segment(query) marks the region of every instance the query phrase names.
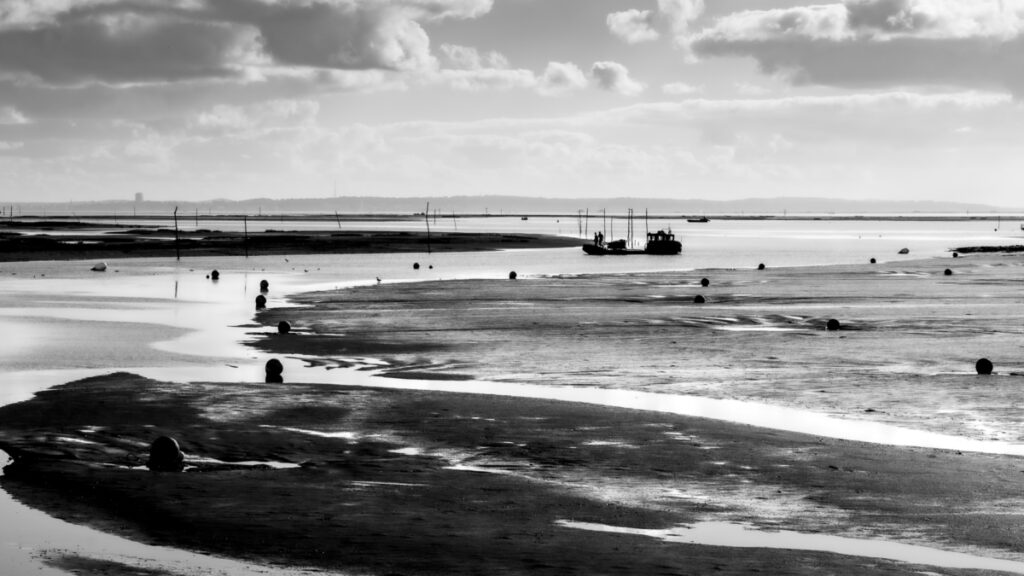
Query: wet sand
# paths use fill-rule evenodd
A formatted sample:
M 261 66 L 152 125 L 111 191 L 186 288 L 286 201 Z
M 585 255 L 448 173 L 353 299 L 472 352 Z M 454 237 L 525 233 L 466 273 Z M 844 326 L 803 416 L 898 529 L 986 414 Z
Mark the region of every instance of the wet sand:
M 882 539 L 993 558 L 1022 561 L 1020 457 L 854 442 L 658 412 L 524 398 L 291 383 L 281 385 L 225 383 L 173 384 L 116 374 L 54 388 L 28 402 L 0 408 L 0 446 L 18 459 L 6 472 L 2 487 L 20 500 L 62 517 L 154 542 L 249 559 L 372 574 L 696 574 L 711 573 L 862 574 L 963 573 L 967 571 L 871 558 L 872 540 Z M 471 385 L 480 380 L 614 388 L 760 402 L 986 440 L 1021 440 L 1017 387 L 1021 385 L 1019 287 L 1024 267 L 1013 257 L 985 255 L 958 259 L 826 268 L 710 271 L 619 276 L 395 284 L 305 295 L 295 299 L 307 308 L 271 309 L 256 316 L 266 326 L 287 318 L 296 329 L 287 336 L 267 335 L 255 345 L 275 353 L 313 355 L 330 365 L 351 366 L 355 355 L 384 358 L 386 375 Z M 862 539 L 865 557 L 825 552 L 692 544 L 652 536 L 680 525 L 713 521 Z M 149 443 L 162 433 L 177 437 L 194 468 L 180 475 L 141 470 Z M 991 357 L 999 374 L 986 378 L 972 373 L 978 356 Z M 843 330 L 825 332 L 828 318 L 840 318 Z M 703 306 L 692 303 L 697 292 L 708 298 Z M 73 567 L 74 557 L 52 560 Z

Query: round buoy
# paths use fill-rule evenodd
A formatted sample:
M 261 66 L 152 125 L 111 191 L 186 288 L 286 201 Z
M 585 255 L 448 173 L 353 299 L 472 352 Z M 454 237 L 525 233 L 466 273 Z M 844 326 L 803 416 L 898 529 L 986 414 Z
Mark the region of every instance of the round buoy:
M 706 302 L 706 300 L 704 296 L 699 294 L 694 297 L 693 302 L 698 304 L 702 304 Z
M 516 280 L 517 278 L 517 274 L 515 271 L 511 271 L 508 276 L 510 280 Z
M 829 331 L 838 331 L 841 327 L 840 322 L 836 319 L 829 319 L 826 324 L 826 329 Z
M 710 280 L 707 278 L 702 278 L 700 282 L 701 286 L 704 287 L 708 287 L 710 284 Z
M 428 268 L 429 269 L 433 269 L 433 265 L 429 265 Z
M 265 381 L 267 383 L 283 383 L 283 366 L 281 362 L 275 358 L 268 360 L 265 366 L 265 372 L 266 376 Z
M 287 334 L 290 332 L 291 328 L 290 324 L 286 321 L 281 320 L 278 325 L 278 330 L 279 334 Z
M 993 369 L 993 365 L 991 361 L 986 358 L 982 358 L 976 361 L 976 370 L 979 375 L 988 375 L 992 374 Z
M 762 263 L 761 262 L 758 266 L 758 270 L 765 270 L 765 265 Z
M 218 280 L 220 275 L 219 271 L 217 270 L 213 270 L 210 274 L 210 278 L 213 280 Z
M 255 299 L 255 305 L 257 310 L 264 309 L 266 306 L 267 299 L 264 295 L 260 294 Z
M 876 262 L 877 262 L 875 258 L 871 258 L 870 261 L 871 264 L 876 264 Z
M 947 268 L 947 269 L 944 270 L 944 274 L 945 276 L 949 276 L 953 275 L 953 271 L 952 270 Z
M 413 268 L 414 270 L 418 270 L 420 268 L 420 264 L 417 262 L 413 264 Z
M 265 279 L 260 281 L 260 291 L 263 292 L 267 292 L 269 289 L 269 282 Z
M 910 252 L 908 248 L 901 248 L 903 249 L 899 250 L 898 254 L 905 255 L 910 253 L 908 252 Z
M 161 436 L 152 443 L 150 449 L 150 455 L 146 465 L 150 469 L 154 471 L 162 471 L 175 472 L 183 470 L 184 466 L 184 455 L 181 451 L 179 445 L 175 439 L 167 436 Z
M 958 258 L 959 256 L 958 252 L 953 252 L 952 255 L 953 258 Z

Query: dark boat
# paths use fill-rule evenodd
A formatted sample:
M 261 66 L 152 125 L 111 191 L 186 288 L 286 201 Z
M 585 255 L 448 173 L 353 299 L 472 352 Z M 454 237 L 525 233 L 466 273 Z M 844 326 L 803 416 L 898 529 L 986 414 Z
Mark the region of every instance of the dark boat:
M 658 232 L 647 234 L 647 244 L 643 250 L 633 249 L 627 249 L 625 240 L 618 240 L 607 243 L 600 243 L 587 244 L 582 247 L 584 252 L 589 255 L 625 255 L 638 254 L 661 255 L 675 255 L 681 253 L 682 246 L 680 242 L 676 240 L 673 234 L 659 230 Z
M 705 223 L 709 222 L 709 218 L 703 216 L 699 218 L 692 218 L 687 220 L 687 222 L 692 223 Z

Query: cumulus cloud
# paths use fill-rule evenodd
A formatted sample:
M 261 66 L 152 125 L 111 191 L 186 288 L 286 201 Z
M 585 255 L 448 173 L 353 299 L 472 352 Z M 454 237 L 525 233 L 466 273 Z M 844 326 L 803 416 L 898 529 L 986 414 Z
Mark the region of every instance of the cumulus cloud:
M 684 45 L 688 42 L 691 24 L 704 13 L 704 0 L 658 0 L 658 9 L 661 14 L 669 23 L 677 44 Z
M 472 47 L 449 44 L 442 44 L 439 49 L 448 68 L 467 70 L 496 69 L 505 69 L 509 67 L 508 59 L 501 53 L 494 51 L 483 53 Z
M 423 23 L 478 17 L 492 9 L 491 0 L 79 0 L 14 0 L 0 8 L 0 70 L 28 75 L 50 84 L 76 84 L 94 82 L 117 84 L 219 78 L 255 78 L 252 68 L 303 67 L 330 70 L 422 70 L 437 66 Z
M 1017 94 L 1024 93 L 1024 81 L 1019 72 L 1024 66 L 1024 0 L 978 0 L 967 2 L 944 0 L 847 0 L 841 3 L 799 6 L 767 10 L 750 10 L 725 15 L 693 37 L 692 49 L 698 56 L 746 56 L 754 58 L 765 73 L 781 75 L 793 83 L 861 87 L 904 85 L 949 85 L 985 88 L 1001 87 Z
M 308 100 L 273 100 L 246 106 L 217 105 L 198 114 L 190 125 L 203 131 L 228 132 L 244 132 L 286 127 L 290 129 L 309 124 L 319 112 L 319 103 Z
M 630 9 L 625 11 L 610 13 L 606 19 L 606 23 L 611 33 L 628 44 L 635 44 L 657 40 L 661 35 L 652 27 L 653 21 L 653 13 L 649 10 Z
M 543 94 L 551 95 L 564 93 L 583 88 L 587 85 L 587 79 L 582 70 L 576 65 L 570 62 L 549 62 L 546 67 L 538 82 L 538 91 Z
M 605 90 L 612 91 L 628 96 L 636 95 L 644 91 L 645 87 L 642 83 L 636 81 L 630 77 L 628 69 L 623 65 L 619 63 L 610 61 L 600 61 L 593 64 L 591 70 L 591 74 L 599 87 Z

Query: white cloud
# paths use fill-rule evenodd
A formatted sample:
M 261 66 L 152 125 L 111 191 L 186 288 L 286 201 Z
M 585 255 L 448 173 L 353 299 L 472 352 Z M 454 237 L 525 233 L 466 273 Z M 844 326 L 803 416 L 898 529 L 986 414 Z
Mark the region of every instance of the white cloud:
M 591 74 L 600 88 L 607 90 L 616 92 L 628 96 L 636 95 L 644 91 L 645 87 L 642 83 L 637 82 L 630 77 L 628 69 L 620 63 L 608 61 L 600 61 L 593 64 L 591 70 Z
M 17 125 L 30 123 L 29 122 L 28 118 L 18 110 L 11 106 L 0 107 L 0 125 Z
M 587 80 L 582 70 L 576 65 L 570 62 L 549 62 L 539 80 L 538 85 L 538 92 L 547 95 L 556 95 L 584 88 L 587 84 Z
M 26 75 L 52 85 L 98 83 L 123 84 L 165 82 L 213 78 L 238 80 L 259 79 L 261 74 L 252 70 L 292 67 L 332 70 L 371 70 L 420 71 L 437 66 L 423 23 L 441 20 L 475 18 L 491 10 L 493 0 L 83 0 L 10 0 L 0 8 L 0 71 Z
M 310 125 L 319 112 L 319 103 L 308 100 L 273 100 L 246 106 L 217 105 L 198 114 L 190 123 L 192 127 L 205 133 L 214 132 L 222 135 L 230 133 L 251 133 L 264 130 L 285 128 L 291 130 Z
M 24 147 L 24 142 L 16 142 L 4 141 L 0 140 L 0 152 L 5 151 L 11 151 L 20 149 Z
M 436 76 L 454 89 L 468 91 L 495 90 L 507 90 L 519 88 L 533 88 L 538 86 L 537 76 L 531 71 L 523 69 L 484 68 L 480 69 L 465 70 L 445 69 L 438 72 Z
M 776 9 L 739 11 L 722 17 L 693 36 L 692 49 L 697 56 L 748 56 L 756 59 L 764 73 L 780 75 L 793 83 L 861 87 L 924 85 L 1006 89 L 1018 94 L 1024 93 L 1024 80 L 1019 71 L 1024 68 L 1024 0 L 848 0 L 839 3 L 807 5 Z
M 703 91 L 703 87 L 699 86 L 695 86 L 682 82 L 665 83 L 662 87 L 662 93 L 675 96 L 688 95 L 699 93 Z
M 481 54 L 476 48 L 450 44 L 442 44 L 439 48 L 447 67 L 461 70 L 504 69 L 509 67 L 508 59 L 501 53 L 492 51 Z
M 611 33 L 622 40 L 629 44 L 634 44 L 656 40 L 661 36 L 652 26 L 653 20 L 653 13 L 649 10 L 630 9 L 625 11 L 610 13 L 606 19 L 606 23 Z
M 704 13 L 704 0 L 658 0 L 658 10 L 668 21 L 676 41 L 677 45 L 684 45 L 688 42 L 691 24 Z

